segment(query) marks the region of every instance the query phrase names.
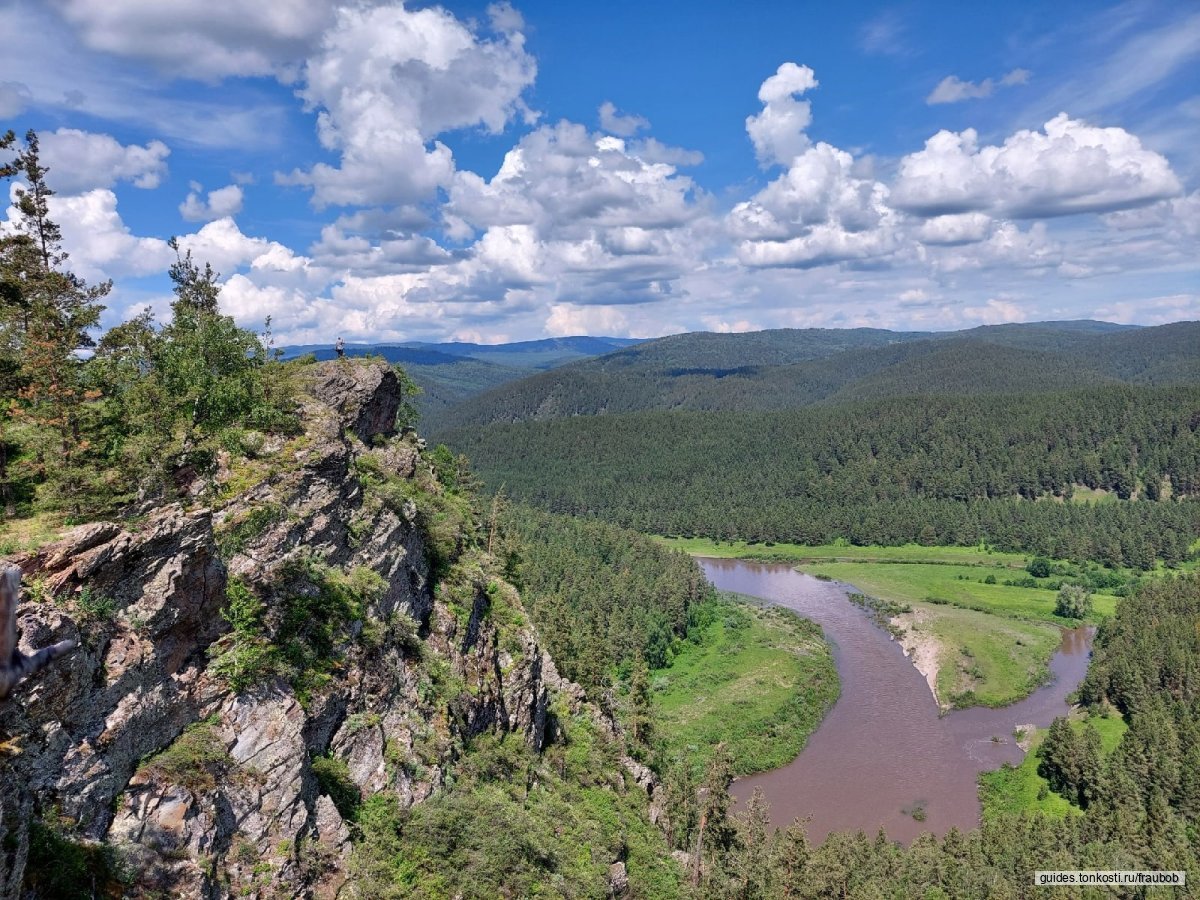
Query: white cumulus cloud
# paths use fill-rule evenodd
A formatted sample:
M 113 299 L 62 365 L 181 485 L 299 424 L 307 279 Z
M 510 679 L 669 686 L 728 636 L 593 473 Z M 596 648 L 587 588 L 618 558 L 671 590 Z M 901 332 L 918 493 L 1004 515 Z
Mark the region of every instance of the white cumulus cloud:
M 380 7 L 358 6 L 338 9 L 335 25 L 323 35 L 320 48 L 305 64 L 299 94 L 310 108 L 318 111 L 317 130 L 322 146 L 341 155 L 339 165 L 322 164 L 281 177 L 282 182 L 310 186 L 317 206 L 400 204 L 423 201 L 451 182 L 455 167 L 450 149 L 435 139 L 440 133 L 477 126 L 498 134 L 515 115 L 531 115 L 520 97 L 535 78 L 536 68 L 508 7 L 493 7 L 493 34 L 487 37 L 438 7 L 411 10 L 395 4 Z
M 333 5 L 325 0 L 272 0 L 266 3 L 247 3 L 240 0 L 122 0 L 118 2 L 96 2 L 92 0 L 50 0 L 51 4 L 92 49 L 147 62 L 168 74 L 215 81 L 224 77 L 284 74 L 304 55 L 333 19 Z
M 1141 205 L 1178 194 L 1182 186 L 1164 156 L 1143 147 L 1138 137 L 1118 127 L 1098 127 L 1070 118 L 1064 112 L 1045 124 L 1043 131 L 1022 130 L 1007 138 L 1001 146 L 979 146 L 976 132 L 972 128 L 959 133 L 941 131 L 929 139 L 922 150 L 902 158 L 891 199 L 897 208 L 926 217 L 980 211 L 1017 218 L 1044 218 L 1088 212 L 1105 212 Z
M 242 187 L 235 183 L 209 192 L 204 196 L 201 188 L 197 185 L 188 194 L 183 203 L 179 205 L 180 214 L 187 221 L 209 221 L 235 215 L 242 210 L 244 199 L 244 192 Z
M 812 120 L 810 103 L 795 96 L 817 87 L 818 83 L 811 68 L 791 62 L 785 62 L 763 82 L 758 93 L 758 99 L 764 105 L 761 113 L 746 118 L 746 129 L 753 143 L 758 161 L 765 166 L 776 164 L 787 166 L 793 158 L 808 148 L 810 141 L 805 132 Z
M 632 137 L 640 130 L 648 128 L 650 124 L 644 117 L 634 114 L 621 114 L 611 101 L 605 101 L 600 107 L 598 112 L 601 129 L 621 137 Z
M 111 187 L 120 181 L 129 181 L 137 188 L 150 189 L 158 187 L 167 172 L 167 158 L 171 152 L 163 142 L 155 140 L 143 146 L 134 144 L 123 145 L 112 136 L 68 128 L 39 134 L 42 163 L 48 168 L 47 181 L 56 192 L 63 194 L 78 194 L 97 188 Z
M 888 190 L 884 184 L 856 174 L 853 156 L 826 143 L 819 143 L 793 159 L 790 168 L 751 199 L 735 206 L 727 220 L 731 235 L 742 240 L 736 246 L 737 257 L 744 265 L 809 267 L 882 256 L 897 250 L 900 242 L 898 227 L 901 217 L 887 204 Z

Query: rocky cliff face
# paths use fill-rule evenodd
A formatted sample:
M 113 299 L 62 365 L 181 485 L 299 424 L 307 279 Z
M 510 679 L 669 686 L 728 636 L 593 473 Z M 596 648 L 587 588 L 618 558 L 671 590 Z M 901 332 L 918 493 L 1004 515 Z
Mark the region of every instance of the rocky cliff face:
M 436 792 L 466 737 L 485 730 L 516 733 L 538 748 L 546 738 L 548 694 L 561 682 L 524 620 L 515 591 L 493 575 L 486 555 L 464 547 L 460 507 L 439 485 L 415 435 L 392 433 L 400 397 L 395 376 L 384 365 L 345 361 L 310 368 L 301 435 L 267 440 L 255 458 L 226 459 L 212 482 L 193 484 L 188 500 L 149 510 L 139 519 L 83 525 L 18 563 L 26 588 L 17 615 L 24 650 L 71 638 L 80 646 L 0 702 L 0 815 L 0 898 L 16 898 L 52 874 L 33 869 L 66 847 L 106 855 L 127 896 L 335 896 L 346 882 L 350 831 L 339 810 L 347 797 L 389 791 L 407 806 Z

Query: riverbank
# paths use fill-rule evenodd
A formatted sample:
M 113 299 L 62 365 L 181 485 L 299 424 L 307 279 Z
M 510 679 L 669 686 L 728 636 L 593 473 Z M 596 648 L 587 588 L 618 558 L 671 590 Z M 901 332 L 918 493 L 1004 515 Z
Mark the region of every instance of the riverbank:
M 652 673 L 652 703 L 656 731 L 668 760 L 684 759 L 698 776 L 718 742 L 724 742 L 731 753 L 735 774 L 744 775 L 781 766 L 797 756 L 838 696 L 839 683 L 831 652 L 819 626 L 785 609 L 765 606 L 752 598 L 742 598 L 725 591 L 679 648 L 668 666 Z
M 797 817 L 811 817 L 809 836 L 819 842 L 829 831 L 862 830 L 871 835 L 883 826 L 891 839 L 907 842 L 926 830 L 942 835 L 953 826 L 960 829 L 976 826 L 980 817 L 979 773 L 1021 763 L 1024 755 L 1012 735 L 1018 726 L 1043 727 L 1070 710 L 1067 697 L 1087 672 L 1090 633 L 1082 628 L 1062 633 L 1060 651 L 1050 658 L 1053 680 L 1013 706 L 996 709 L 979 707 L 943 713 L 930 699 L 929 685 L 899 649 L 891 633 L 871 620 L 896 612 L 882 604 L 869 616 L 847 599 L 845 586 L 817 579 L 797 570 L 795 566 L 709 558 L 700 560 L 708 577 L 718 588 L 766 598 L 818 623 L 832 645 L 842 692 L 801 753 L 785 766 L 737 781 L 733 793 L 743 804 L 758 786 L 765 791 L 773 824 L 787 825 Z M 947 607 L 950 611 L 979 616 L 984 614 Z M 1026 623 L 994 617 L 1000 622 Z
M 671 547 L 709 558 L 738 558 L 787 563 L 814 577 L 849 585 L 852 589 L 908 610 L 890 618 L 891 631 L 928 684 L 940 709 L 1004 706 L 1024 698 L 1048 679 L 1048 663 L 1059 645 L 1061 629 L 1079 623 L 1054 614 L 1056 592 L 1071 564 L 1055 560 L 1046 561 L 1050 574 L 1035 578 L 1026 571 L 1030 557 L 980 548 L 910 545 L 899 547 L 812 546 L 722 543 L 698 539 L 661 539 Z M 1088 621 L 1099 622 L 1113 613 L 1118 598 L 1110 593 L 1093 594 L 1094 610 Z

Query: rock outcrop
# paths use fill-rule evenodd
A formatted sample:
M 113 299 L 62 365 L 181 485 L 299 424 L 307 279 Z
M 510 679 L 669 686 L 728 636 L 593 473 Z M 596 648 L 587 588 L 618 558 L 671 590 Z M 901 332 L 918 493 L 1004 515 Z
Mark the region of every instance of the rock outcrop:
M 269 441 L 257 458 L 223 459 L 218 473 L 191 501 L 159 508 L 139 520 L 83 525 L 17 563 L 24 574 L 24 602 L 17 608 L 22 650 L 73 639 L 79 647 L 0 702 L 0 739 L 10 751 L 0 757 L 0 898 L 19 898 L 40 828 L 75 843 L 100 842 L 121 857 L 128 896 L 335 896 L 345 880 L 351 833 L 329 779 L 363 795 L 391 791 L 403 806 L 421 802 L 437 790 L 467 736 L 488 730 L 519 734 L 536 748 L 546 740 L 548 702 L 555 685 L 571 694 L 528 626 L 522 616 L 491 616 L 498 604 L 520 609 L 516 592 L 489 574 L 480 551 L 464 551 L 443 533 L 431 538 L 423 519 L 442 491 L 414 434 L 393 433 L 401 391 L 387 365 L 346 360 L 312 366 L 301 435 Z M 434 563 L 443 587 L 435 592 Z

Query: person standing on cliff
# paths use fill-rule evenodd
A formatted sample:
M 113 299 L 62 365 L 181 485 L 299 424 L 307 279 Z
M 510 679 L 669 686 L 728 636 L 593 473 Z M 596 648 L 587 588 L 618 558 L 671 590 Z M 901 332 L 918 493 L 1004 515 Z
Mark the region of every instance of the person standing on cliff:
M 339 336 L 336 341 L 334 349 L 339 359 L 344 357 L 345 345 L 344 339 L 340 336 Z

